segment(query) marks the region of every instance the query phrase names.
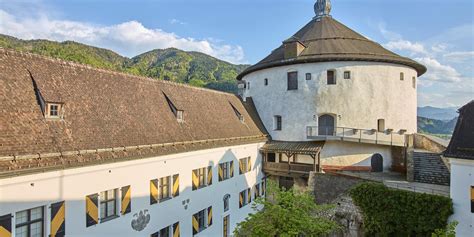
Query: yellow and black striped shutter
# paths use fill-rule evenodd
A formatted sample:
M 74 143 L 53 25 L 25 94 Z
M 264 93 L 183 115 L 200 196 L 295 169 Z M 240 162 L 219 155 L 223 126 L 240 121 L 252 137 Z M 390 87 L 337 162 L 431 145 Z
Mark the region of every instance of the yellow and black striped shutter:
M 212 225 L 213 220 L 211 219 L 213 219 L 212 210 L 212 206 L 210 206 L 209 208 L 208 206 L 207 213 L 207 221 L 208 221 L 207 225 L 208 227 Z
M 199 179 L 197 174 L 198 170 L 192 170 L 192 190 L 197 190 L 199 186 Z
M 192 217 L 192 225 L 193 235 L 197 234 L 199 231 L 199 223 L 198 223 L 196 215 L 198 214 L 194 214 Z
M 130 186 L 125 186 L 121 188 L 121 214 L 123 215 L 131 212 L 131 190 Z
M 230 168 L 229 173 L 230 171 L 230 177 L 232 178 L 234 175 L 234 162 L 232 161 L 230 161 Z
M 247 165 L 248 169 L 247 171 L 251 171 L 252 167 L 251 169 L 251 157 L 248 157 L 247 161 L 248 163 L 248 167 Z
M 12 235 L 12 215 L 10 214 L 6 214 L 8 215 L 0 216 L 0 236 L 3 237 L 11 237 Z
M 471 213 L 474 213 L 474 186 L 471 186 Z
M 247 191 L 248 192 L 247 199 L 248 197 L 247 203 L 251 203 L 252 197 L 251 192 L 251 188 L 248 188 Z
M 173 224 L 173 235 L 171 236 L 176 237 L 180 237 L 180 229 L 179 222 L 175 222 L 177 223 Z
M 208 172 L 207 177 L 207 183 L 208 187 L 210 185 L 212 185 L 213 172 L 212 171 L 212 166 L 209 166 L 207 172 Z
M 94 194 L 86 196 L 86 227 L 87 227 L 98 224 L 98 194 Z
M 158 179 L 153 179 L 155 180 L 150 180 L 150 205 L 158 203 Z
M 177 174 L 173 175 L 173 177 L 172 196 L 175 197 L 179 196 L 179 174 Z
M 222 166 L 223 164 L 219 164 L 218 167 L 218 179 L 219 183 L 221 181 L 223 181 L 223 171 Z M 223 163 L 225 164 L 227 163 Z
M 244 200 L 243 195 L 243 191 L 239 193 L 239 208 L 242 208 L 243 204 L 243 198 Z
M 243 174 L 244 173 L 243 170 L 243 164 L 242 163 L 243 159 L 239 159 L 239 174 Z
M 51 232 L 50 237 L 64 237 L 65 235 L 65 203 L 64 201 L 52 204 L 51 205 Z

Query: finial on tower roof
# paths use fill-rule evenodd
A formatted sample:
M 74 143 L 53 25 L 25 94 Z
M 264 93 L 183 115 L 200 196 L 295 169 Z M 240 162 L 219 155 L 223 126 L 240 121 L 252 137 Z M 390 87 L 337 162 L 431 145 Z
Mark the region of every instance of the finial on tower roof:
M 315 14 L 316 14 L 315 19 L 327 16 L 330 16 L 331 7 L 331 3 L 330 0 L 317 0 L 317 1 L 314 6 Z

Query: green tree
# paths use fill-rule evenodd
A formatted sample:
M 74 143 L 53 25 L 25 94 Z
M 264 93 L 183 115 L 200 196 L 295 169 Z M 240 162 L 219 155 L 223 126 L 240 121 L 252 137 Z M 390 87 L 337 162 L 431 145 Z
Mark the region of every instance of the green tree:
M 456 226 L 457 226 L 459 222 L 455 221 L 453 221 L 449 223 L 445 229 L 436 229 L 434 233 L 432 233 L 431 237 L 455 237 L 456 235 L 456 230 L 455 232 Z
M 323 215 L 333 206 L 325 205 L 317 205 L 312 195 L 308 192 L 298 192 L 292 189 L 288 190 L 280 189 L 275 183 L 270 181 L 267 186 L 267 198 L 257 198 L 251 207 L 257 212 L 254 214 L 250 214 L 245 221 L 239 223 L 234 232 L 235 236 L 249 237 L 253 236 L 257 237 L 294 236 L 318 236 L 327 234 L 340 228 L 337 224 Z

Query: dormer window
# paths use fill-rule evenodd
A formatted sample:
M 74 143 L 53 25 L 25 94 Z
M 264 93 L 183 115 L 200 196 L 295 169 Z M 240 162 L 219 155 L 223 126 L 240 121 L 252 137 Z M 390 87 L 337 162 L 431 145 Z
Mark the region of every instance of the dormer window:
M 51 119 L 61 119 L 62 117 L 62 104 L 58 103 L 51 103 L 47 102 L 46 105 L 46 110 L 45 117 Z
M 244 123 L 244 118 L 238 110 L 234 107 L 232 103 L 229 102 L 231 106 L 234 111 L 235 115 L 236 115 L 240 122 Z
M 403 81 L 404 79 L 404 73 L 402 72 L 400 72 L 400 80 Z
M 177 107 L 176 107 L 165 93 L 163 93 L 172 112 L 175 116 L 178 122 L 184 122 L 184 111 L 182 110 L 177 109 Z

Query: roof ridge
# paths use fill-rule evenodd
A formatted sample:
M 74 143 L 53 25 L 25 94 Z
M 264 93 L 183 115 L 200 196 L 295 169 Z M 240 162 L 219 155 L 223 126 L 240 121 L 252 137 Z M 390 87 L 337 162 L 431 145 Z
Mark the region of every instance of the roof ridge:
M 236 96 L 235 94 L 227 92 L 219 91 L 211 89 L 192 86 L 187 84 L 169 81 L 162 80 L 154 78 L 136 75 L 126 72 L 115 71 L 113 70 L 94 67 L 90 65 L 71 61 L 53 57 L 41 55 L 36 53 L 22 51 L 8 48 L 0 47 L 0 54 L 11 55 L 25 57 L 34 57 L 58 63 L 62 65 L 71 67 L 76 68 L 87 69 L 109 74 L 116 75 L 120 75 L 128 77 L 133 77 L 138 79 L 143 80 L 151 81 L 155 83 L 161 83 L 184 87 L 199 90 L 211 92 L 219 94 L 231 95 Z

